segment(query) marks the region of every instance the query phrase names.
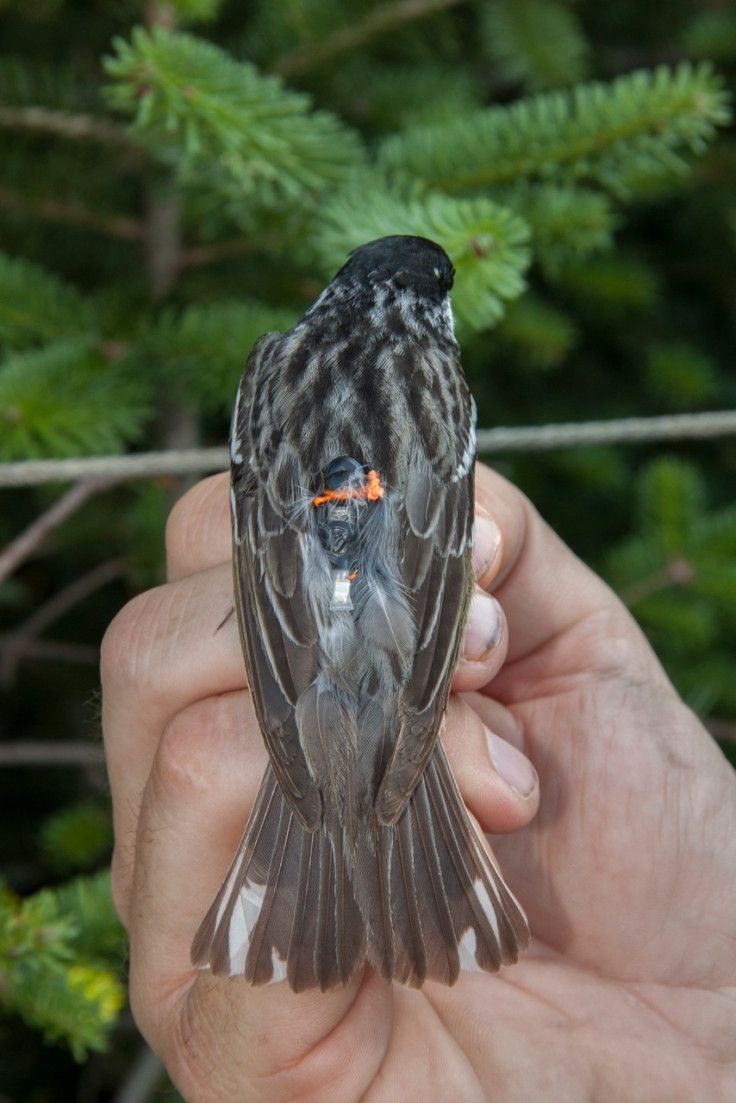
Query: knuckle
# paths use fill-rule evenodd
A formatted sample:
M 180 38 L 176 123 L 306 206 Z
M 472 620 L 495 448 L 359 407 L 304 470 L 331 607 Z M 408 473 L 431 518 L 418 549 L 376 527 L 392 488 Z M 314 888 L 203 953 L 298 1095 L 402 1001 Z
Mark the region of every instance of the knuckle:
M 102 640 L 100 658 L 103 688 L 147 682 L 154 646 L 168 618 L 162 616 L 166 587 L 160 587 L 137 596 L 121 609 L 109 626 Z
M 181 801 L 191 790 L 201 790 L 205 785 L 211 769 L 212 749 L 212 736 L 217 733 L 216 718 L 218 698 L 208 698 L 187 707 L 171 719 L 165 728 L 157 749 L 154 768 L 154 783 L 162 787 L 167 794 Z
M 150 781 L 153 798 L 164 798 L 167 807 L 185 809 L 204 798 L 215 803 L 223 816 L 231 806 L 238 809 L 238 830 L 242 829 L 241 817 L 243 807 L 248 807 L 255 797 L 266 762 L 266 753 L 247 691 L 239 690 L 199 700 L 183 709 L 168 722 L 159 742 Z

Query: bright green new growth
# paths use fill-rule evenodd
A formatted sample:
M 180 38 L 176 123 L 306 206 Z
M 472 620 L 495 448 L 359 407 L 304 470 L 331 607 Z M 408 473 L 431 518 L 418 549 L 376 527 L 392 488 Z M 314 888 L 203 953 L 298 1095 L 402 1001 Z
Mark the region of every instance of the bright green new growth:
M 101 874 L 91 878 L 81 878 L 60 890 L 43 890 L 23 900 L 6 888 L 0 888 L 0 987 L 5 1005 L 20 1014 L 27 1024 L 40 1030 L 48 1041 L 64 1041 L 78 1061 L 83 1061 L 89 1049 L 105 1049 L 108 1034 L 125 1000 L 124 988 L 115 970 L 120 964 L 123 949 L 122 932 L 111 904 L 108 875 Z

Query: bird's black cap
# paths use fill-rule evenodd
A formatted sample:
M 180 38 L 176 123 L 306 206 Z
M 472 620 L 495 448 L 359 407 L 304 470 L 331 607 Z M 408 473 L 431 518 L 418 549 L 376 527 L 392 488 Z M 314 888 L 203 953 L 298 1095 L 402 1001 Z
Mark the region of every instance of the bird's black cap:
M 390 282 L 400 288 L 412 288 L 419 294 L 432 298 L 443 298 L 452 288 L 455 271 L 446 252 L 436 243 L 423 237 L 404 235 L 392 235 L 369 242 L 353 250 L 348 261 L 337 275 L 373 286 L 379 283 Z

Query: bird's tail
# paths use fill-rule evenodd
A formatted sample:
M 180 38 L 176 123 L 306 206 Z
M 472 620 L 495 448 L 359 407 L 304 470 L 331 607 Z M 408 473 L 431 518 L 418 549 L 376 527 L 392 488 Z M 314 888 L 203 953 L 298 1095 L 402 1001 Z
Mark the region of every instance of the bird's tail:
M 321 829 L 313 833 L 304 829 L 288 807 L 269 764 L 264 776 L 256 804 L 229 872 L 192 942 L 191 962 L 218 975 L 244 975 L 252 984 L 261 985 L 287 979 L 295 992 L 317 987 L 325 989 L 345 984 L 365 962 L 365 925 L 356 904 L 339 847 Z
M 375 843 L 358 849 L 354 882 L 356 897 L 369 929 L 367 958 L 385 978 L 418 987 L 430 979 L 453 985 L 461 970 L 495 972 L 504 964 L 515 962 L 530 936 L 524 912 L 502 879 L 467 812 L 439 740 L 406 808 L 394 826 L 378 826 L 374 834 Z
M 367 960 L 387 979 L 418 987 L 428 978 L 452 985 L 462 969 L 492 971 L 515 960 L 529 939 L 525 916 L 494 865 L 467 813 L 439 741 L 405 810 L 394 826 L 364 824 L 348 862 L 344 859 L 342 832 L 305 831 L 285 802 L 271 769 L 267 769 L 252 817 L 229 872 L 192 945 L 192 963 L 221 975 L 243 975 L 256 986 L 287 978 L 294 991 L 345 984 Z

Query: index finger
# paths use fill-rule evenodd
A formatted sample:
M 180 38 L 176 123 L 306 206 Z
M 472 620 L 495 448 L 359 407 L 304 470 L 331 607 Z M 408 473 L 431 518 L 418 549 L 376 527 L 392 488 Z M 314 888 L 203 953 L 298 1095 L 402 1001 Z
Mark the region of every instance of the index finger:
M 636 675 L 660 682 L 665 676 L 634 618 L 609 586 L 573 553 L 549 526 L 521 490 L 481 463 L 476 465 L 476 502 L 494 518 L 502 534 L 502 549 L 494 579 L 489 586 L 505 612 L 509 628 L 506 676 L 515 663 L 525 659 L 529 673 L 550 678 L 597 671 L 607 673 L 625 665 Z M 571 639 L 573 631 L 580 629 L 576 647 L 559 647 L 552 663 L 544 645 Z M 532 671 L 536 655 L 540 657 L 540 671 Z M 501 683 L 494 681 L 494 694 Z M 559 684 L 550 682 L 549 691 Z
M 169 516 L 166 527 L 167 572 L 169 581 L 174 582 L 204 570 L 230 561 L 232 556 L 232 544 L 229 489 L 230 483 L 229 473 L 224 472 L 204 479 L 187 491 L 175 504 Z

